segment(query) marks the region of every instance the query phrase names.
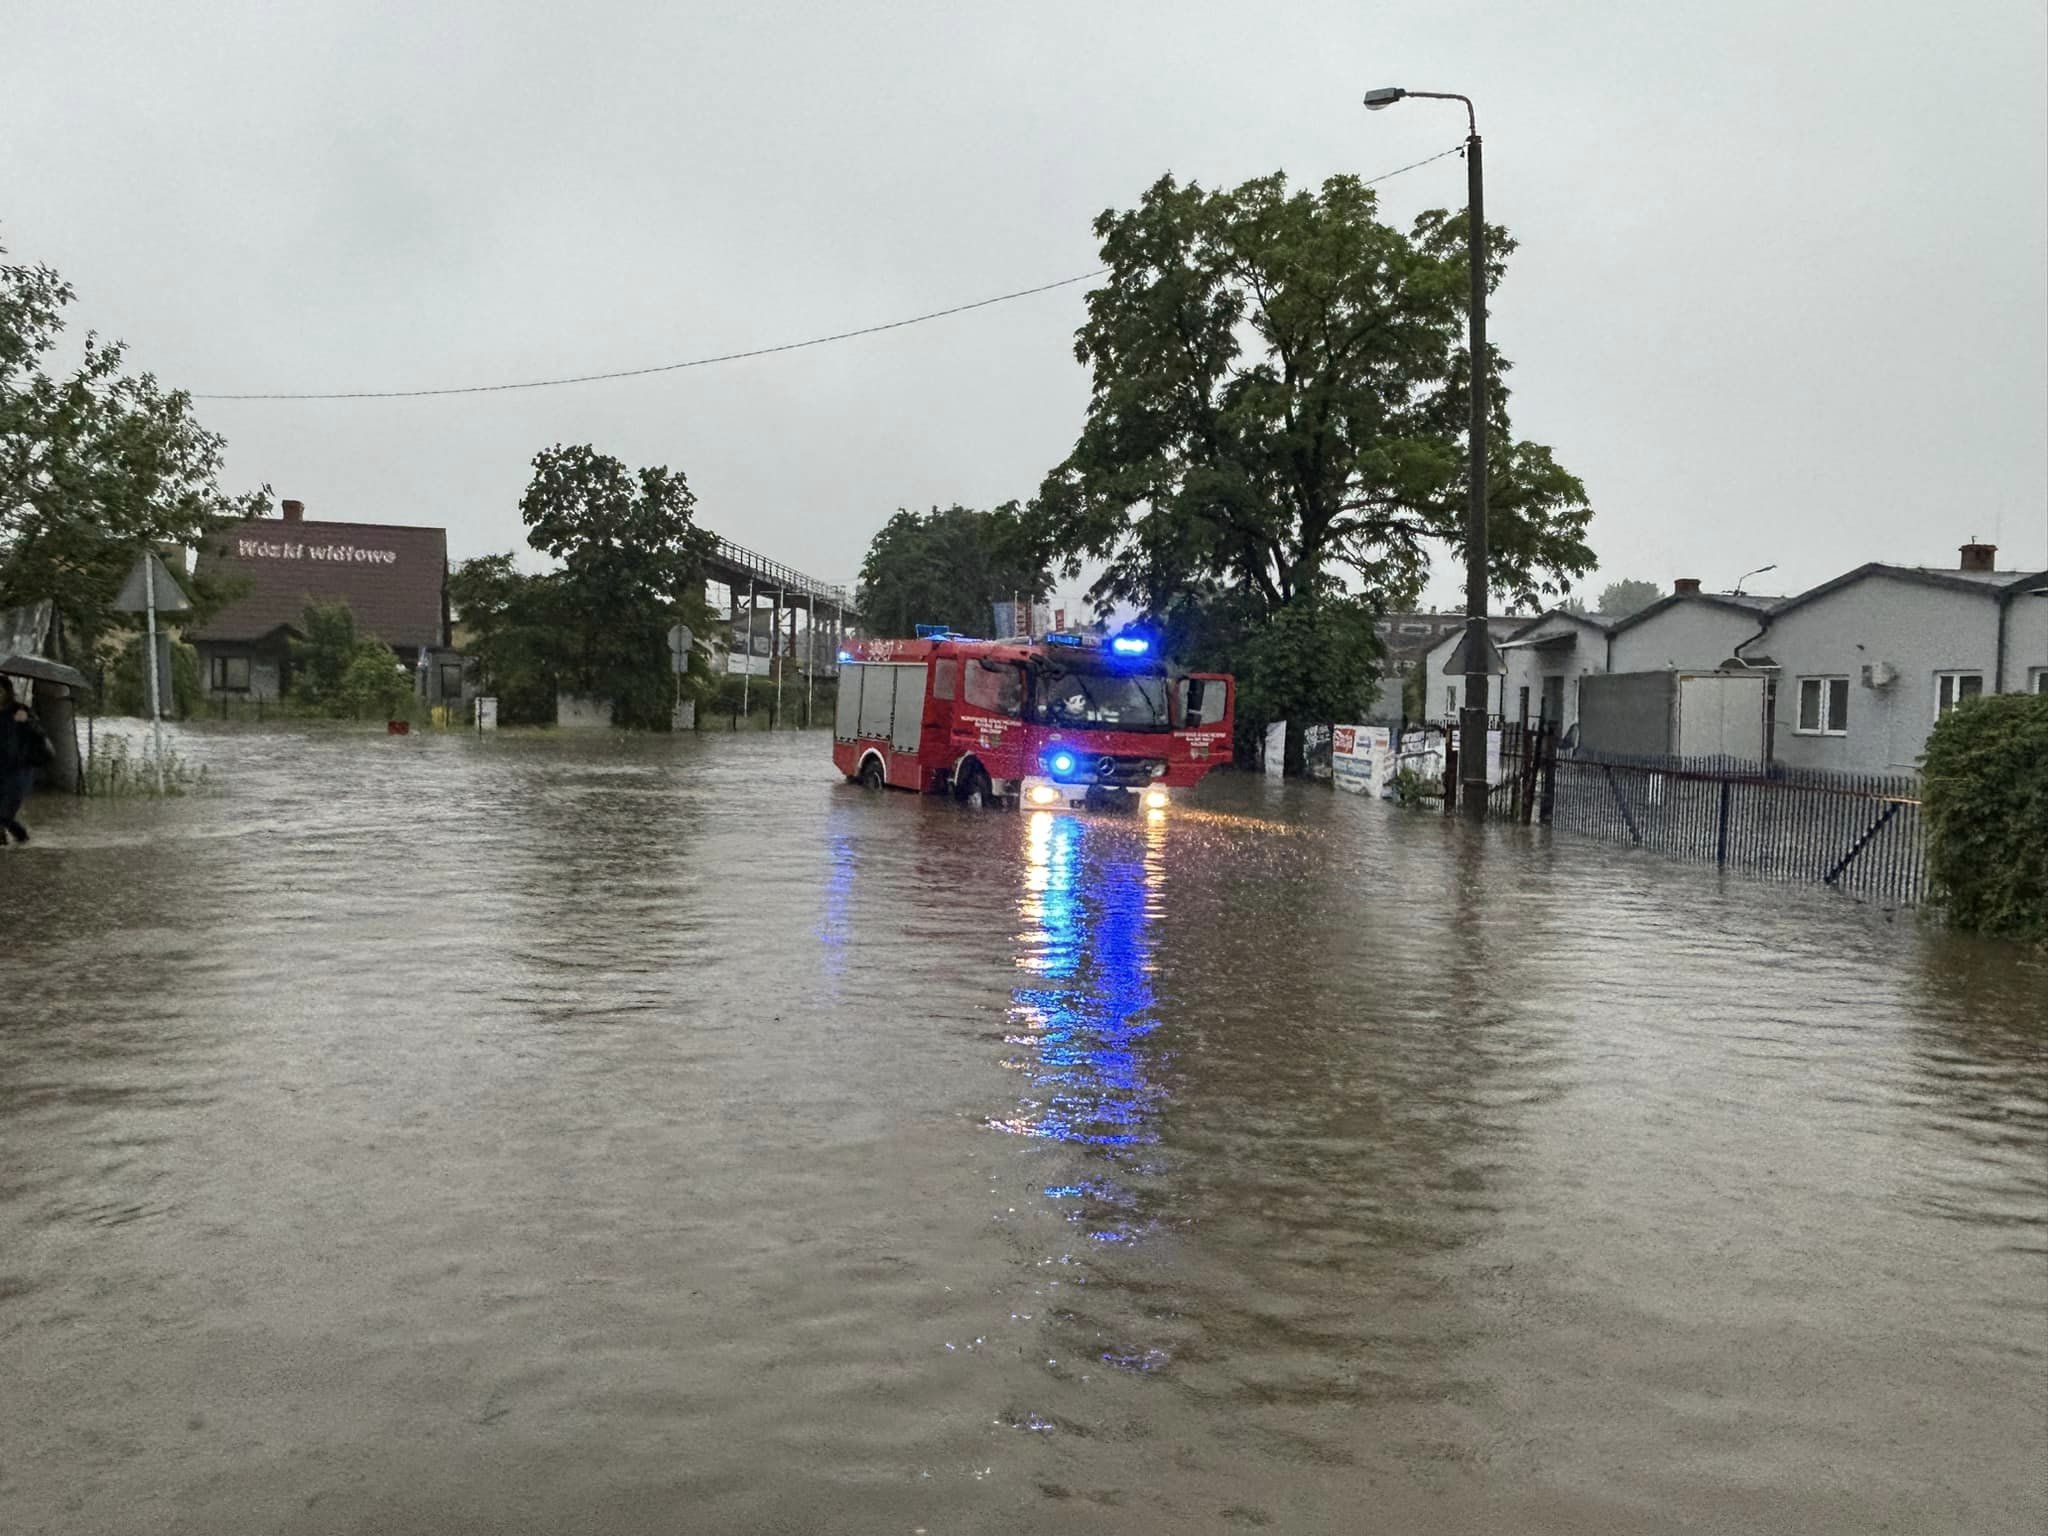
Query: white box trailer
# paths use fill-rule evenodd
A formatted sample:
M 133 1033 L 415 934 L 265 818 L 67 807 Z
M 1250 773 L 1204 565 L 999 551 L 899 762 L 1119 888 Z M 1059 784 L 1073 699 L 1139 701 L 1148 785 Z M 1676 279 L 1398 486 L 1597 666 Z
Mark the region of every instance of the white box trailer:
M 1768 680 L 1758 671 L 1671 671 L 1587 675 L 1580 679 L 1579 749 L 1605 755 L 1640 757 L 1724 757 L 1760 763 L 1768 754 Z

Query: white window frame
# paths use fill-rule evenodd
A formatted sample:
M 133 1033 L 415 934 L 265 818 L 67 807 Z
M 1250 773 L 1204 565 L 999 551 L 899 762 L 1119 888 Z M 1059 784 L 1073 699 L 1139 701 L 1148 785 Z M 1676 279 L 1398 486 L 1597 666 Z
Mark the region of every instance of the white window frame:
M 1961 702 L 1964 696 L 1960 691 L 1960 678 L 1976 678 L 1978 686 L 1977 697 L 1985 692 L 1985 674 L 1979 669 L 1945 669 L 1934 672 L 1934 718 L 1938 721 Z M 1944 684 L 1948 684 L 1949 698 L 1945 704 L 1942 697 Z
M 1792 725 L 1794 735 L 1813 737 L 1845 737 L 1847 733 L 1846 718 L 1837 722 L 1832 716 L 1833 683 L 1848 685 L 1849 679 L 1845 674 L 1799 675 L 1795 680 L 1795 704 Z M 1817 729 L 1804 726 L 1803 694 L 1808 683 L 1820 688 L 1820 707 L 1816 713 L 1820 723 Z
M 2035 667 L 2030 670 L 2031 692 L 2035 694 L 2048 694 L 2048 667 Z

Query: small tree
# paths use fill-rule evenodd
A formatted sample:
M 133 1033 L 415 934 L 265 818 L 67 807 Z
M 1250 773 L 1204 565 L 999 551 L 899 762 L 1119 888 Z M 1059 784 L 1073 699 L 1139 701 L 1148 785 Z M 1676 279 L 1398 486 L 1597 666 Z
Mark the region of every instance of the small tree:
M 506 725 L 547 725 L 555 722 L 560 674 L 573 650 L 573 637 L 564 623 L 559 583 L 554 577 L 518 572 L 512 553 L 476 557 L 459 565 L 449 576 L 450 601 L 468 635 L 467 648 L 479 666 L 483 691 L 499 698 L 499 720 Z
M 310 602 L 302 613 L 303 638 L 294 641 L 291 648 L 294 673 L 292 692 L 297 700 L 315 713 L 324 713 L 339 696 L 343 677 L 359 642 L 353 610 L 345 599 Z
M 1596 610 L 1599 615 L 1610 619 L 1627 617 L 1659 601 L 1664 595 L 1655 583 L 1641 580 L 1623 579 L 1608 584 L 1600 593 Z
M 2048 944 L 2048 695 L 1996 695 L 1967 700 L 1941 719 L 1929 738 L 1923 762 L 1928 864 L 1934 898 L 1959 928 Z
M 365 639 L 350 654 L 331 713 L 354 719 L 392 719 L 405 713 L 414 693 L 413 683 L 390 649 L 374 639 Z
M 114 713 L 142 717 L 149 715 L 148 678 L 144 658 L 147 647 L 146 637 L 138 634 L 128 640 L 106 673 L 106 707 Z M 197 651 L 181 640 L 171 643 L 171 692 L 159 701 L 167 717 L 186 718 L 196 711 L 201 694 L 201 673 Z
M 353 612 L 345 599 L 311 602 L 301 615 L 305 638 L 294 642 L 292 650 L 295 673 L 290 696 L 295 704 L 309 713 L 339 718 L 390 718 L 404 711 L 413 687 L 392 649 L 372 636 L 359 634 Z

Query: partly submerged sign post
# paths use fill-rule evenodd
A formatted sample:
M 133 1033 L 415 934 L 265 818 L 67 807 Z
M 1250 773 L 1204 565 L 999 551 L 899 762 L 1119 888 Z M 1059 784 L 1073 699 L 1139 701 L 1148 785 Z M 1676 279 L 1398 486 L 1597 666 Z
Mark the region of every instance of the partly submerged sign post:
M 163 680 L 157 629 L 157 613 L 188 613 L 193 605 L 155 552 L 147 551 L 137 560 L 112 607 L 115 611 L 127 613 L 143 612 L 146 616 L 148 685 L 158 795 L 165 791 L 161 725 Z

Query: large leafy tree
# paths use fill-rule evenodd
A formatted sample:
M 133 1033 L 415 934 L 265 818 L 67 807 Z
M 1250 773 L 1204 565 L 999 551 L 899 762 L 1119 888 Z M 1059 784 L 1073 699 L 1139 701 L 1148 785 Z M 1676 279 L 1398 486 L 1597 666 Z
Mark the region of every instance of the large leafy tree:
M 87 333 L 73 366 L 51 369 L 74 290 L 47 266 L 0 265 L 0 608 L 50 599 L 59 613 L 62 649 L 83 656 L 118 618 L 108 608 L 140 552 L 162 544 L 194 545 L 212 530 L 263 511 L 265 495 L 231 496 L 219 487 L 224 439 L 198 425 L 186 392 L 166 389 L 151 375 L 126 373 L 124 347 Z M 194 595 L 202 614 L 228 593 L 202 585 Z
M 985 512 L 956 505 L 923 513 L 899 510 L 873 538 L 863 564 L 857 605 L 865 630 L 878 635 L 909 635 L 919 623 L 945 624 L 965 634 L 985 633 L 995 603 L 1017 599 L 1034 601 L 1045 596 L 1050 584 L 1045 566 L 1028 545 L 1018 506 L 1013 502 Z
M 1467 268 L 1463 214 L 1426 213 L 1406 232 L 1379 221 L 1375 194 L 1351 176 L 1332 177 L 1316 191 L 1290 191 L 1276 174 L 1218 192 L 1162 177 L 1132 210 L 1108 210 L 1094 224 L 1109 277 L 1091 293 L 1075 353 L 1093 372 L 1092 402 L 1075 449 L 1044 481 L 1032 515 L 1041 554 L 1100 571 L 1092 596 L 1172 618 L 1190 645 L 1209 635 L 1205 660 L 1241 667 L 1240 722 L 1251 732 L 1271 719 L 1342 718 L 1374 687 L 1373 616 L 1415 600 L 1435 549 L 1462 550 L 1468 468 Z M 1489 569 L 1495 589 L 1515 604 L 1538 606 L 1592 567 L 1585 488 L 1542 446 L 1513 436 L 1498 351 L 1489 360 Z M 1514 242 L 1492 229 L 1493 285 Z
M 551 580 L 545 623 L 554 635 L 557 679 L 563 687 L 611 699 L 615 724 L 665 728 L 677 687 L 665 636 L 670 626 L 680 621 L 701 636 L 709 627 L 710 613 L 702 598 L 703 573 L 715 540 L 694 522 L 695 498 L 682 474 L 660 466 L 631 471 L 621 460 L 583 445 L 552 447 L 535 456 L 533 478 L 520 503 L 530 546 L 561 563 Z
M 554 722 L 560 672 L 572 653 L 574 637 L 565 624 L 558 576 L 520 572 L 510 552 L 473 558 L 456 567 L 449 576 L 449 598 L 464 633 L 463 644 L 480 669 L 482 690 L 499 698 L 499 719 L 505 724 L 540 725 Z

